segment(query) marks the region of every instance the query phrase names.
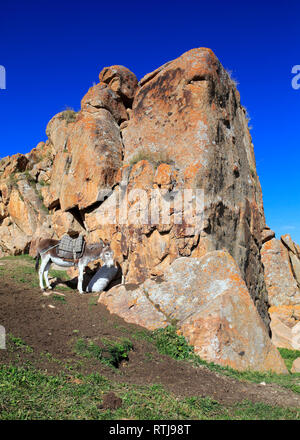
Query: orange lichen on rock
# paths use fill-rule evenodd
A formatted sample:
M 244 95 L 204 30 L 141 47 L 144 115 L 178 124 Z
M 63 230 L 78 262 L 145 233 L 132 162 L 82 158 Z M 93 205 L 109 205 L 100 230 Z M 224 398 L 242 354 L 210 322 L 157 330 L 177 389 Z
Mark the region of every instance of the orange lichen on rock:
M 117 313 L 127 321 L 142 325 L 150 329 L 157 328 L 172 321 L 176 321 L 180 331 L 195 348 L 195 352 L 208 361 L 227 366 L 240 370 L 250 369 L 261 371 L 271 370 L 278 373 L 287 373 L 284 363 L 278 352 L 271 341 L 246 287 L 236 263 L 227 251 L 213 251 L 199 259 L 193 258 L 179 258 L 174 261 L 165 272 L 162 281 L 146 280 L 143 284 L 135 286 L 133 290 L 126 291 L 126 286 L 116 286 L 108 292 L 101 294 L 99 301 L 107 306 L 112 313 Z M 138 299 L 136 304 L 142 304 L 143 307 L 131 307 L 131 296 Z M 148 319 L 153 312 L 155 317 Z
M 300 304 L 300 290 L 298 286 L 297 281 L 294 276 L 290 262 L 289 251 L 282 242 L 274 238 L 263 244 L 261 254 L 265 272 L 265 279 L 268 295 L 269 302 L 271 306 L 292 305 Z

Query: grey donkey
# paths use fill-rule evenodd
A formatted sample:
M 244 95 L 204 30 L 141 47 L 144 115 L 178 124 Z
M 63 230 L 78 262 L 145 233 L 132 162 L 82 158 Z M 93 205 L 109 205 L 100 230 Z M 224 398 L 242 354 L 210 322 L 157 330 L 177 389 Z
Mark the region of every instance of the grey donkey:
M 48 272 L 52 263 L 62 267 L 69 267 L 78 266 L 79 271 L 77 288 L 82 295 L 83 292 L 82 286 L 84 270 L 88 263 L 95 260 L 100 259 L 109 267 L 114 266 L 114 254 L 108 243 L 104 243 L 101 239 L 99 243 L 90 244 L 86 244 L 82 256 L 77 260 L 67 260 L 57 256 L 57 249 L 59 242 L 58 240 L 48 239 L 42 239 L 39 243 L 37 249 L 35 269 L 39 272 L 40 289 L 44 292 L 43 275 L 45 279 L 47 288 L 52 289 L 48 279 Z M 39 262 L 41 258 L 41 264 L 39 269 Z

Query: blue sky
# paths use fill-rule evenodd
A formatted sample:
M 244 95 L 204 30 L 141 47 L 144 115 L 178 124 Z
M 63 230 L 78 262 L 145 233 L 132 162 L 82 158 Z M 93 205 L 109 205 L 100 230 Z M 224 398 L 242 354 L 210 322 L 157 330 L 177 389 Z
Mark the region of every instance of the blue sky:
M 233 76 L 239 83 L 242 104 L 247 107 L 250 117 L 258 171 L 262 186 L 267 224 L 276 232 L 277 237 L 285 233 L 290 233 L 293 239 L 300 243 L 299 147 L 300 143 L 300 91 L 292 88 L 292 67 L 300 64 L 300 1 L 273 2 L 268 0 L 247 2 L 238 1 L 154 0 L 150 2 L 126 1 L 42 1 L 11 1 L 0 4 L 0 65 L 5 66 L 7 78 L 7 90 L 0 90 L 0 156 L 29 151 L 40 141 L 46 139 L 45 130 L 47 122 L 56 113 L 63 110 L 68 106 L 78 111 L 81 99 L 91 85 L 98 80 L 98 74 L 103 67 L 114 64 L 122 64 L 131 69 L 139 78 L 164 63 L 195 47 L 208 47 L 212 49 L 225 67 L 233 72 Z

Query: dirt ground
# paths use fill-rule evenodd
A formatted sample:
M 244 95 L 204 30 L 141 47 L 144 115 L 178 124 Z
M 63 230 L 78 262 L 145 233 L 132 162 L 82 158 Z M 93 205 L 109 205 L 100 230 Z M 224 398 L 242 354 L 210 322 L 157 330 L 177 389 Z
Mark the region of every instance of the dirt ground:
M 46 297 L 38 288 L 16 282 L 11 279 L 0 275 L 0 324 L 5 327 L 6 333 L 22 339 L 34 350 L 29 352 L 22 350 L 15 352 L 7 350 L 0 350 L 0 363 L 19 365 L 23 365 L 28 361 L 41 370 L 50 374 L 66 371 L 64 365 L 76 365 L 76 372 L 87 373 L 97 372 L 111 380 L 131 384 L 161 384 L 168 390 L 179 396 L 196 396 L 209 397 L 228 405 L 247 399 L 253 402 L 262 402 L 272 405 L 295 407 L 300 407 L 300 395 L 273 384 L 262 385 L 238 381 L 214 372 L 203 366 L 197 367 L 186 361 L 177 361 L 158 353 L 156 348 L 152 343 L 137 336 L 142 328 L 135 325 L 128 324 L 116 315 L 111 315 L 103 305 L 97 304 L 98 294 L 87 294 L 81 295 L 76 291 L 64 291 L 60 302 L 56 291 Z M 74 352 L 74 343 L 78 337 L 96 341 L 101 338 L 115 339 L 125 337 L 132 341 L 134 349 L 130 352 L 128 361 L 123 361 L 118 369 L 113 369 L 93 359 L 84 359 Z

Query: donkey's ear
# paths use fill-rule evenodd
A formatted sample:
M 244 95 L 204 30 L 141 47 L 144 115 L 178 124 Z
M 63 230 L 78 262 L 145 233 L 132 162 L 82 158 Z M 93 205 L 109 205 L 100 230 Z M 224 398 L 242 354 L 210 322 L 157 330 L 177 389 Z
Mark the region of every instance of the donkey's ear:
M 102 239 L 100 237 L 100 243 L 103 247 L 104 245 L 104 243 Z

